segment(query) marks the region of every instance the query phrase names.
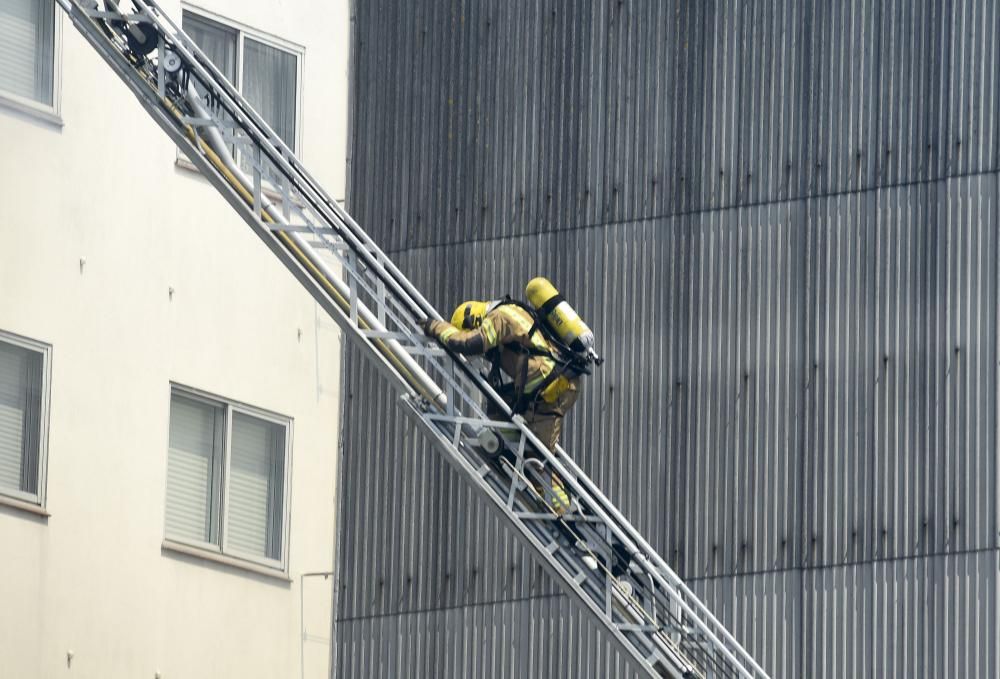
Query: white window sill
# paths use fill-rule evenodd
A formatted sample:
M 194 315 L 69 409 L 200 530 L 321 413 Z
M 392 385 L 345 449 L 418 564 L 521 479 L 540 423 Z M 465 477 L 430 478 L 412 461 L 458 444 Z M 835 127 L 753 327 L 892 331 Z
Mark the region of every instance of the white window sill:
M 52 515 L 44 508 L 37 504 L 2 495 L 0 495 L 0 506 L 8 507 L 46 518 Z
M 44 105 L 31 102 L 0 93 L 0 108 L 11 110 L 33 119 L 61 128 L 65 125 L 61 116 L 53 109 Z
M 228 555 L 209 551 L 165 538 L 161 545 L 162 550 L 173 552 L 236 568 L 275 579 L 282 582 L 291 583 L 292 581 L 287 572 Z

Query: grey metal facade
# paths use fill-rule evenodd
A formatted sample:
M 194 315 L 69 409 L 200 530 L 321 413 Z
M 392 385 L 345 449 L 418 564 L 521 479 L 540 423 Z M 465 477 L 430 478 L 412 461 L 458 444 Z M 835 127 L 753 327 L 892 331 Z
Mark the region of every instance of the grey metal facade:
M 1000 512 L 997 452 L 1000 285 L 998 216 L 1000 5 L 990 0 L 802 1 L 773 2 L 374 0 L 356 3 L 349 208 L 443 312 L 464 298 L 519 292 L 527 279 L 542 272 L 552 278 L 594 328 L 608 359 L 567 421 L 566 447 L 774 677 L 1000 677 Z M 632 676 L 630 671 L 490 514 L 394 411 L 392 393 L 353 353 L 347 359 L 344 448 L 341 464 L 336 676 L 471 677 Z

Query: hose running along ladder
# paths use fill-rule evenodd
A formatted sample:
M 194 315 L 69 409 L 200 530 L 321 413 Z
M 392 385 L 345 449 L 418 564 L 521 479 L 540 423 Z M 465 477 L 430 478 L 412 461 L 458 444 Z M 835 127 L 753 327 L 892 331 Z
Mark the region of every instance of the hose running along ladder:
M 133 0 L 127 11 L 112 0 L 57 0 L 78 30 L 125 83 L 154 120 L 399 392 L 402 408 L 442 454 L 481 495 L 560 584 L 600 624 L 621 651 L 650 677 L 768 679 L 768 675 L 751 657 L 562 449 L 550 453 L 489 385 L 478 364 L 451 353 L 422 335 L 420 319 L 442 317 L 349 215 L 318 184 L 289 149 L 182 30 L 151 0 Z M 557 516 L 548 500 L 550 472 L 558 474 L 574 501 L 570 512 Z M 508 442 L 502 456 L 485 454 L 481 442 L 493 436 Z M 525 462 L 526 451 L 545 459 L 545 469 Z M 500 418 L 486 416 L 487 403 L 505 414 Z

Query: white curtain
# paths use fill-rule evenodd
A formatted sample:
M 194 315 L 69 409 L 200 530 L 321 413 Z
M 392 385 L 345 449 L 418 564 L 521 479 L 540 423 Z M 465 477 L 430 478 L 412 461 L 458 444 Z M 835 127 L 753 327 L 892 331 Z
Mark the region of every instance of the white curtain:
M 42 359 L 40 354 L 23 348 L 0 343 L 0 490 L 17 491 L 33 495 L 38 495 L 39 449 L 41 397 Z
M 0 90 L 51 106 L 53 101 L 54 29 L 54 0 L 0 0 Z
M 295 55 L 261 43 L 250 38 L 246 38 L 244 44 L 243 79 L 243 94 L 253 107 L 291 149 L 295 151 L 296 113 L 297 59 Z
M 182 28 L 192 39 L 222 74 L 233 84 L 237 79 L 237 59 L 238 31 L 185 10 L 182 15 Z M 197 90 L 203 97 L 207 90 L 195 81 Z M 230 153 L 235 153 L 235 146 L 230 144 Z
M 277 560 L 281 559 L 285 444 L 284 427 L 237 412 L 233 417 L 226 541 L 228 549 L 249 555 Z
M 184 10 L 182 17 L 182 28 L 220 71 L 233 84 L 236 79 L 237 31 Z
M 221 493 L 221 460 L 224 414 L 223 408 L 174 394 L 171 400 L 166 511 L 166 537 L 217 544 Z

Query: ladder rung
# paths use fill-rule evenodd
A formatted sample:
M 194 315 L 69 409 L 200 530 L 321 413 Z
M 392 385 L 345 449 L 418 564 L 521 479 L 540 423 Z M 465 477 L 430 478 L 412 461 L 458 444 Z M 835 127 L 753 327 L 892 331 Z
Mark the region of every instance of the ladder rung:
M 298 225 L 290 225 L 286 226 L 281 224 L 269 224 L 268 227 L 270 231 L 275 232 L 298 233 L 312 233 L 312 228 L 308 226 Z
M 402 342 L 412 342 L 413 338 L 410 336 L 396 331 L 382 330 L 365 330 L 363 329 L 358 332 L 368 338 L 396 340 Z
M 656 632 L 662 631 L 659 627 L 652 625 L 643 625 L 628 623 L 617 625 L 617 628 L 623 631 L 628 632 L 657 633 Z
M 516 512 L 515 515 L 519 518 L 526 520 L 552 522 L 560 521 L 560 517 L 550 514 L 535 512 Z M 525 488 L 523 484 L 518 487 Z

